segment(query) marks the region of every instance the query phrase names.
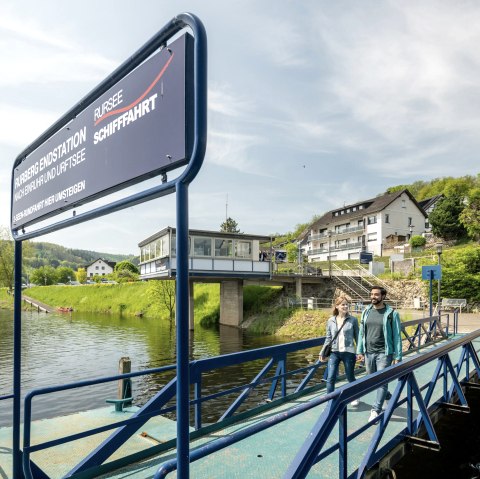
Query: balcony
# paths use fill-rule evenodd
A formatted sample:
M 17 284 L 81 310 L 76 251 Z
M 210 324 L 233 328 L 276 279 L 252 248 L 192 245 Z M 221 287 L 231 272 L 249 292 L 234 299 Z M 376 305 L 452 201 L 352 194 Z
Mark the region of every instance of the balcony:
M 337 230 L 331 230 L 332 237 L 347 234 L 362 232 L 364 231 L 364 225 L 358 225 L 356 226 L 348 227 Z M 328 232 L 310 235 L 309 234 L 307 242 L 311 242 L 317 240 L 322 240 L 328 237 Z
M 340 251 L 353 249 L 357 249 L 362 247 L 362 243 L 360 242 L 357 242 L 353 243 L 349 243 L 342 245 L 336 246 L 332 246 L 331 251 Z
M 326 253 L 328 253 L 328 248 L 316 248 L 318 249 L 314 249 L 307 251 L 307 255 L 309 256 L 314 255 Z
M 341 229 L 341 230 L 336 231 L 332 232 L 332 236 L 339 235 L 354 233 L 362 232 L 365 230 L 364 229 L 363 225 L 359 226 L 355 226 Z

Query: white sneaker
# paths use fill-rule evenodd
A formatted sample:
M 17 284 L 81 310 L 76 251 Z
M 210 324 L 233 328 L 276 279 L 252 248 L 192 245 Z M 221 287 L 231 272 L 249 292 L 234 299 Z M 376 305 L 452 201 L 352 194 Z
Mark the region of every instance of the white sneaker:
M 358 399 L 356 399 L 350 402 L 350 406 L 355 407 L 359 406 L 360 402 Z
M 379 413 L 377 411 L 373 410 L 372 409 L 369 417 L 368 422 L 370 422 L 376 419 L 377 417 L 378 419 Z

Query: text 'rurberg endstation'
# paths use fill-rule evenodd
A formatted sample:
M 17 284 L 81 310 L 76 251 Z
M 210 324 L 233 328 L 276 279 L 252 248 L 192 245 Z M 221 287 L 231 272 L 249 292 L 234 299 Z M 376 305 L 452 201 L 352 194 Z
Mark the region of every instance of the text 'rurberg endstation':
M 86 127 L 83 127 L 56 147 L 43 156 L 15 178 L 14 189 L 16 191 L 14 200 L 18 200 L 33 190 L 69 169 L 74 167 L 85 160 L 85 148 L 77 150 L 86 140 Z M 53 163 L 54 167 L 42 173 L 44 170 L 52 166 Z

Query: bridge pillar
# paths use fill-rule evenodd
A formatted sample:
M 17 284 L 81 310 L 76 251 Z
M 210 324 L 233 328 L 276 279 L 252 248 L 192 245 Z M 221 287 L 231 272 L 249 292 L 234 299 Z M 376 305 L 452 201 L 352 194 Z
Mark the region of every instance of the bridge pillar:
M 243 280 L 229 280 L 220 282 L 220 324 L 239 327 L 243 320 Z
M 301 298 L 302 296 L 302 279 L 301 277 L 297 277 L 296 279 L 295 277 L 296 295 L 297 297 Z

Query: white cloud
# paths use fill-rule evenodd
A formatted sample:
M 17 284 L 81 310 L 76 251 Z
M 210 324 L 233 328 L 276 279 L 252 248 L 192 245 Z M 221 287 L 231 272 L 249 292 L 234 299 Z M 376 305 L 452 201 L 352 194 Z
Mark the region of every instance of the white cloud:
M 15 106 L 10 104 L 0 103 L 0 144 L 23 148 L 32 142 L 56 120 L 60 116 L 52 112 L 41 111 Z
M 213 84 L 208 91 L 208 108 L 211 113 L 223 115 L 231 117 L 244 117 L 254 109 L 251 101 L 244 99 L 237 95 L 232 94 L 231 89 L 227 85 Z
M 11 86 L 17 87 L 21 84 L 35 83 L 68 82 L 96 82 L 102 79 L 116 67 L 118 63 L 99 54 L 95 51 L 86 51 L 70 39 L 67 34 L 58 28 L 47 28 L 28 15 L 17 16 L 4 10 L 0 18 L 0 49 L 2 53 L 2 75 L 0 75 L 0 87 Z
M 210 130 L 208 137 L 208 148 L 206 156 L 206 161 L 228 168 L 245 172 L 250 171 L 255 171 L 255 164 L 250 158 L 250 150 L 263 143 L 263 139 L 257 136 L 240 133 L 236 133 L 229 131 Z

